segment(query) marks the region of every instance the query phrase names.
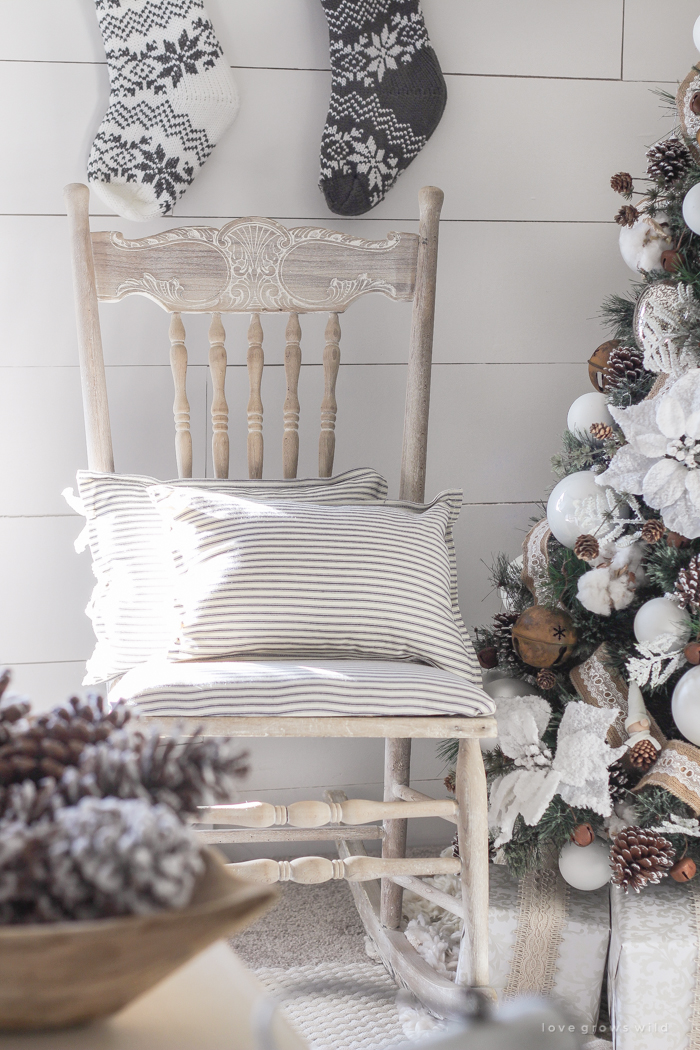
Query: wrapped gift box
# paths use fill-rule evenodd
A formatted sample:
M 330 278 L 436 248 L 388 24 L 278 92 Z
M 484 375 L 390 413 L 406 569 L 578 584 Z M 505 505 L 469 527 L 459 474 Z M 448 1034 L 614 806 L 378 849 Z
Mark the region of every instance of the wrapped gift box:
M 517 880 L 501 865 L 491 865 L 489 923 L 490 981 L 501 999 L 522 994 L 551 994 L 566 1004 L 582 1035 L 593 1038 L 598 1015 L 610 934 L 609 890 L 607 886 L 593 892 L 581 892 L 568 886 L 555 870 Z M 461 921 L 427 901 L 407 892 L 404 902 L 405 915 L 412 920 L 406 930 L 408 938 L 431 965 L 454 977 Z M 457 876 L 438 876 L 431 880 L 437 888 L 459 897 L 460 885 Z
M 700 926 L 699 889 L 694 882 L 680 885 L 665 878 L 660 884 L 648 886 L 638 894 L 611 887 L 611 905 L 612 925 L 609 965 L 608 990 L 615 1050 L 693 1050 L 700 1045 L 700 975 L 698 971 L 698 942 Z

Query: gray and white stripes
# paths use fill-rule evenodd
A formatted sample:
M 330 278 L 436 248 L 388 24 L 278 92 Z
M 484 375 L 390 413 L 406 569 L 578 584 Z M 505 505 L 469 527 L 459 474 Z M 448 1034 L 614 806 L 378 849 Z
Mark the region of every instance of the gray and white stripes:
M 461 509 L 461 491 L 445 492 L 421 513 L 408 513 L 376 503 L 343 507 L 284 501 L 255 501 L 183 487 L 155 486 L 148 491 L 170 529 L 178 579 L 176 589 L 181 621 L 173 657 L 183 659 L 210 659 L 258 655 L 326 659 L 338 658 L 422 661 L 477 683 L 480 679 L 474 652 L 454 616 L 452 589 L 453 566 L 445 537 Z

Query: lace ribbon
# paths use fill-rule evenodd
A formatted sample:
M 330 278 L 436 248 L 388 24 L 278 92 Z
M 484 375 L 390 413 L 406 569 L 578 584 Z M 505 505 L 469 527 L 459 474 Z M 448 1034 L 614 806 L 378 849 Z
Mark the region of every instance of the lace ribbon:
M 523 556 L 522 581 L 532 593 L 536 603 L 542 599 L 546 599 L 549 582 L 547 545 L 551 532 L 546 517 L 535 525 L 527 534 L 522 544 Z
M 568 898 L 568 887 L 557 869 L 527 873 L 520 881 L 519 892 L 519 912 L 513 956 L 508 981 L 504 993 L 504 1000 L 518 995 L 532 993 L 543 995 L 552 993 L 560 943 L 567 912 Z
M 700 750 L 685 741 L 673 740 L 667 742 L 651 771 L 641 779 L 635 789 L 636 792 L 649 785 L 655 785 L 663 787 L 690 807 L 696 814 L 700 816 Z
M 619 674 L 608 665 L 608 656 L 604 643 L 585 661 L 570 672 L 569 677 L 580 697 L 587 703 L 600 708 L 618 708 L 620 713 L 609 729 L 607 735 L 607 743 L 614 748 L 620 747 L 628 738 L 624 724 L 628 711 L 628 686 Z M 650 734 L 664 747 L 666 738 L 655 721 L 647 712 L 650 722 Z

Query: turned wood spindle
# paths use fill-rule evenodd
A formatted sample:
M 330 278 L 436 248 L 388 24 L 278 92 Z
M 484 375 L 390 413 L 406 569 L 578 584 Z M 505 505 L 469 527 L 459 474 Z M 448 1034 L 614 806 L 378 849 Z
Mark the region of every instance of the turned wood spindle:
M 336 879 L 363 882 L 383 877 L 402 876 L 427 876 L 439 874 L 458 874 L 460 869 L 459 859 L 450 857 L 438 858 L 398 858 L 390 860 L 363 855 L 355 855 L 342 860 L 315 856 L 299 857 L 289 861 L 277 861 L 267 858 L 229 864 L 228 868 L 241 878 L 254 882 L 269 883 L 288 881 L 305 884 L 317 884 Z
M 175 438 L 177 469 L 179 478 L 192 478 L 192 443 L 190 429 L 190 408 L 186 393 L 187 353 L 185 342 L 185 329 L 179 312 L 174 312 L 171 317 L 169 335 L 171 345 L 170 360 L 175 390 L 175 395 L 173 409 L 176 433 Z
M 228 407 L 225 395 L 225 385 L 227 362 L 227 356 L 225 346 L 225 333 L 220 313 L 213 313 L 208 335 L 210 344 L 209 357 L 209 365 L 213 389 L 211 412 L 213 432 L 212 437 L 212 453 L 215 478 L 228 478 L 229 463 Z
M 266 828 L 288 824 L 292 827 L 303 828 L 314 828 L 329 824 L 357 825 L 387 818 L 401 819 L 427 817 L 442 817 L 456 819 L 457 805 L 453 799 L 434 799 L 427 797 L 422 801 L 408 802 L 399 800 L 383 801 L 360 799 L 347 799 L 340 803 L 311 800 L 295 802 L 287 806 L 278 806 L 268 803 L 254 801 L 230 805 L 220 805 L 201 809 L 197 815 L 198 822 L 229 823 L 251 828 Z
M 300 408 L 298 396 L 298 385 L 301 363 L 301 350 L 300 346 L 301 330 L 298 313 L 291 313 L 286 327 L 286 341 L 284 362 L 286 381 L 286 395 L 283 412 L 284 420 L 283 453 L 283 478 L 296 478 L 298 465 L 299 441 L 298 429 Z
M 335 429 L 337 412 L 336 385 L 340 361 L 340 346 L 341 330 L 337 313 L 330 313 L 325 331 L 325 344 L 323 356 L 324 394 L 321 406 L 321 430 L 319 442 L 319 477 L 328 477 L 332 475 L 335 448 Z
M 251 320 L 248 330 L 248 342 L 247 365 L 250 391 L 247 409 L 248 430 L 247 450 L 249 479 L 262 479 L 263 465 L 263 405 L 261 397 L 261 384 L 264 364 L 263 341 L 263 332 L 258 313 L 251 315 Z

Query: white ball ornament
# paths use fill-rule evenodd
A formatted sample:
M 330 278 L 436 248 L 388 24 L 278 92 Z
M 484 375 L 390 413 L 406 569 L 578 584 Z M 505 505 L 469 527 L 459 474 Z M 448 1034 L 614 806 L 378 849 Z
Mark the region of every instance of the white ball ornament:
M 636 639 L 639 643 L 652 642 L 664 635 L 671 635 L 675 640 L 673 644 L 667 651 L 675 652 L 684 647 L 691 634 L 691 621 L 687 612 L 665 597 L 659 597 L 650 600 L 640 607 L 635 617 L 633 628 Z
M 694 22 L 693 31 L 693 41 L 695 46 L 698 51 L 700 51 L 700 17 Z
M 577 504 L 586 499 L 601 497 L 605 488 L 596 484 L 596 474 L 591 471 L 579 471 L 566 476 L 557 484 L 550 495 L 547 506 L 547 518 L 549 526 L 556 539 L 566 547 L 573 548 L 578 537 L 584 531 L 576 522 L 575 513 Z M 628 517 L 632 513 L 629 508 L 619 510 L 620 516 Z
M 658 270 L 663 269 L 661 259 L 662 253 L 672 247 L 673 242 L 670 232 L 668 217 L 662 213 L 657 213 L 652 222 L 649 216 L 642 216 L 630 227 L 622 227 L 619 236 L 619 247 L 623 259 L 630 269 L 636 272 Z
M 559 868 L 562 876 L 569 885 L 576 889 L 587 891 L 592 891 L 600 888 L 608 883 L 611 877 L 611 871 L 608 845 L 600 839 L 595 839 L 590 845 L 581 847 L 574 842 L 568 843 L 562 848 L 559 859 Z
M 700 665 L 693 667 L 682 676 L 674 688 L 672 699 L 672 713 L 675 724 L 682 734 L 693 744 L 700 745 Z
M 530 696 L 539 694 L 539 690 L 518 679 L 507 677 L 500 674 L 500 676 L 486 679 L 483 685 L 484 690 L 493 700 L 504 699 L 509 699 Z
M 687 226 L 696 234 L 700 234 L 700 182 L 692 187 L 686 194 L 683 201 L 682 210 L 683 218 Z
M 569 431 L 580 431 L 588 435 L 593 424 L 600 423 L 612 425 L 614 421 L 609 411 L 605 395 L 597 392 L 590 392 L 582 395 L 575 400 L 569 410 L 567 417 L 567 427 Z

